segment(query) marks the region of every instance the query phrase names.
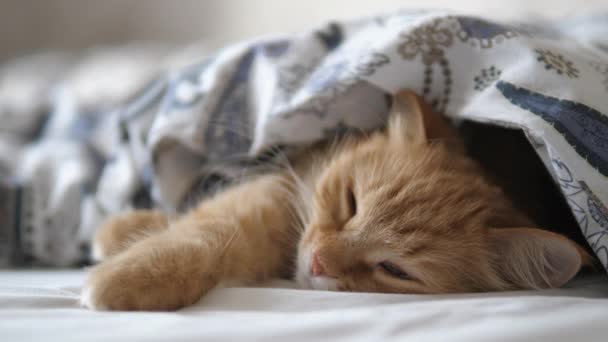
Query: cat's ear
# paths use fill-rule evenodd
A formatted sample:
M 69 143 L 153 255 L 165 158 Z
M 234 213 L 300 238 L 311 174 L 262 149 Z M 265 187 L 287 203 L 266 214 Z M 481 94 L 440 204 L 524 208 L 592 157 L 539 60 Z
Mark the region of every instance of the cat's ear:
M 454 130 L 439 113 L 435 112 L 423 99 L 410 90 L 401 90 L 392 97 L 392 105 L 389 114 L 389 118 L 387 130 L 390 139 L 400 143 L 415 144 L 427 143 L 429 140 L 442 139 L 456 139 L 456 134 Z
M 589 256 L 583 249 L 574 242 L 561 235 L 534 228 L 501 228 L 497 229 L 489 229 L 488 237 L 492 247 L 498 258 L 496 266 L 503 279 L 520 288 L 551 288 L 560 287 L 576 275 Z
M 407 142 L 413 144 L 423 143 L 427 141 L 426 131 L 424 122 L 425 108 L 423 108 L 424 102 L 418 98 L 416 94 L 408 90 L 403 90 L 392 96 L 392 105 L 389 112 L 389 118 L 387 130 L 390 138 L 395 141 L 402 142 Z

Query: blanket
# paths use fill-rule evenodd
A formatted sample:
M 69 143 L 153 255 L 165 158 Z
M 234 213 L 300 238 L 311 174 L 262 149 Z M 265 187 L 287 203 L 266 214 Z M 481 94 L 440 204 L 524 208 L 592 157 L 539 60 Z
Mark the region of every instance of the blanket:
M 86 262 L 90 240 L 96 227 L 107 216 L 135 208 L 159 207 L 174 214 L 246 173 L 263 171 L 263 165 L 295 146 L 300 146 L 353 129 L 366 130 L 384 125 L 387 108 L 386 96 L 404 87 L 417 91 L 440 112 L 457 121 L 469 120 L 522 129 L 563 193 L 586 239 L 604 266 L 608 267 L 608 69 L 608 14 L 568 18 L 550 22 L 501 22 L 438 11 L 405 10 L 352 21 L 334 22 L 299 34 L 261 38 L 229 46 L 213 53 L 192 52 L 184 59 L 162 47 L 98 49 L 82 54 L 45 53 L 5 64 L 0 75 L 0 265 L 39 264 L 65 266 Z

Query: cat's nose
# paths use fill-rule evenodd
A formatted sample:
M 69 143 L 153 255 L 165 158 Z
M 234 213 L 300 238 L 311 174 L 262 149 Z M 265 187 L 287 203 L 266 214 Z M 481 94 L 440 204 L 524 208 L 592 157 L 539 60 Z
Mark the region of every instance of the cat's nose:
M 312 256 L 311 268 L 310 271 L 313 276 L 320 276 L 325 275 L 325 270 L 320 260 L 318 253 L 314 252 Z

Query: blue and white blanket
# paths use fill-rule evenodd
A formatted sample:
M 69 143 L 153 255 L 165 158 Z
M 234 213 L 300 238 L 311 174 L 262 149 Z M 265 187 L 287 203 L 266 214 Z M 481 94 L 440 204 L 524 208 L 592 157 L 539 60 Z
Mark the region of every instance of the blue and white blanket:
M 239 176 L 280 148 L 304 144 L 351 128 L 369 129 L 383 124 L 387 108 L 386 95 L 404 87 L 414 89 L 441 111 L 456 120 L 467 119 L 523 129 L 563 192 L 586 238 L 605 267 L 608 263 L 608 15 L 538 23 L 503 23 L 440 12 L 404 11 L 351 22 L 338 22 L 297 35 L 262 39 L 231 46 L 209 55 L 195 54 L 194 63 L 176 66 L 164 52 L 129 48 L 105 50 L 85 58 L 42 55 L 3 66 L 0 82 L 0 265 L 20 265 L 35 263 L 63 266 L 86 261 L 88 244 L 96 226 L 106 216 L 132 208 L 158 206 L 174 213 L 214 188 Z

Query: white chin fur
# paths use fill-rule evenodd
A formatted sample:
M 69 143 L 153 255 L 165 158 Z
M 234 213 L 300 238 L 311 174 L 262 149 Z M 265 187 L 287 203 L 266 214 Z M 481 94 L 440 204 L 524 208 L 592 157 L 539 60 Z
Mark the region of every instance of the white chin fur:
M 313 289 L 319 290 L 332 291 L 338 291 L 337 280 L 332 278 L 320 276 L 316 276 L 318 277 L 311 277 L 309 280 L 311 285 Z

